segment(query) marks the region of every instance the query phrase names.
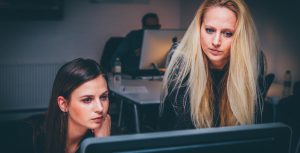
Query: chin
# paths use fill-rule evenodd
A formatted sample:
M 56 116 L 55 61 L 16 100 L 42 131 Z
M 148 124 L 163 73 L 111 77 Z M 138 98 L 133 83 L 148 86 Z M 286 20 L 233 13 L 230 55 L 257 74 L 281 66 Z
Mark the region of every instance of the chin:
M 95 129 L 101 127 L 102 124 L 98 123 L 100 124 L 96 124 L 94 123 L 88 126 L 89 129 Z
M 102 123 L 95 123 L 91 126 L 93 129 L 98 128 L 102 126 Z
M 220 56 L 210 56 L 208 59 L 212 62 L 219 62 L 223 60 L 224 59 Z

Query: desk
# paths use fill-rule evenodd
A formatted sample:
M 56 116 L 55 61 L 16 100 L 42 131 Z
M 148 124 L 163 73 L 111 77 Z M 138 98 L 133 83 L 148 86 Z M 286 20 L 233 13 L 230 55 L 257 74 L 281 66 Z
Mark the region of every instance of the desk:
M 283 85 L 279 83 L 273 82 L 275 83 L 272 83 L 269 90 L 267 94 L 267 99 L 269 99 L 269 101 L 273 106 L 273 120 L 275 123 L 277 116 L 277 106 L 279 102 L 283 97 L 282 98 Z
M 130 103 L 133 107 L 135 124 L 135 129 L 137 133 L 140 133 L 140 127 L 139 112 L 138 107 L 142 105 L 149 105 L 154 104 L 158 105 L 160 102 L 160 97 L 162 81 L 154 80 L 127 80 L 123 79 L 121 83 L 115 83 L 113 82 L 109 83 L 110 89 L 111 92 L 117 96 L 121 97 L 120 109 L 118 121 L 118 125 L 120 126 L 121 124 L 123 109 L 123 103 L 126 102 Z
M 276 104 L 274 105 L 278 104 L 278 103 L 282 97 L 283 85 L 279 83 L 274 83 L 276 82 L 272 83 L 269 90 L 267 94 L 267 98 L 269 98 L 273 104 Z

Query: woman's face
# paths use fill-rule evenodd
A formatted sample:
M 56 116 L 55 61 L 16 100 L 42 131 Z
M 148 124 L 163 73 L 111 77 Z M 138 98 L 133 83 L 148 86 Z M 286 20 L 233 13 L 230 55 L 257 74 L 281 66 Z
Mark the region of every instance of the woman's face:
M 71 95 L 70 101 L 68 104 L 68 121 L 69 127 L 73 126 L 73 128 L 77 127 L 82 128 L 93 129 L 98 128 L 103 125 L 102 124 L 107 114 L 109 105 L 108 90 L 106 81 L 102 75 L 101 75 L 96 78 L 92 80 L 88 81 L 81 85 L 72 92 Z
M 216 69 L 222 69 L 229 59 L 231 46 L 233 39 L 233 35 L 235 31 L 236 19 L 237 21 L 235 14 L 230 10 L 224 7 L 212 7 L 207 10 L 207 11 L 204 16 L 200 30 L 200 42 L 202 49 L 204 53 L 208 58 L 210 62 L 210 67 Z

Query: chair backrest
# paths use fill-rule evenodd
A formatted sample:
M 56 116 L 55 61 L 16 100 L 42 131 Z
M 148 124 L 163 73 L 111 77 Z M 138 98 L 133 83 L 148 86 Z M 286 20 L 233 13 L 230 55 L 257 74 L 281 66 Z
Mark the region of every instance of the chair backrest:
M 293 95 L 299 97 L 300 95 L 300 81 L 296 81 L 294 84 L 293 91 Z
M 266 75 L 265 78 L 265 90 L 263 92 L 263 98 L 266 98 L 266 96 L 270 87 L 271 87 L 271 85 L 273 82 L 275 78 L 275 74 L 271 73 L 270 73 Z
M 100 61 L 100 63 L 105 72 L 110 72 L 111 70 L 112 69 L 110 64 L 111 62 L 112 57 L 117 48 L 124 38 L 125 37 L 113 37 L 109 38 L 104 47 L 102 55 Z

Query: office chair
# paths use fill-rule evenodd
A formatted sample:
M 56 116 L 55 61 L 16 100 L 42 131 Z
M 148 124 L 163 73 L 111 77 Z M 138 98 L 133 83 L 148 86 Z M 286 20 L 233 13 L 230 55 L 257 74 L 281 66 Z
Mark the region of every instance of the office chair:
M 280 100 L 277 107 L 277 121 L 282 122 L 290 126 L 293 132 L 292 139 L 291 148 L 292 146 L 292 152 L 293 152 L 298 149 L 298 153 L 300 153 L 300 117 L 299 119 L 300 113 L 300 81 L 296 81 L 294 85 L 293 92 L 293 94 Z
M 270 73 L 266 75 L 265 78 L 265 90 L 263 91 L 263 95 L 262 93 L 264 100 L 266 98 L 268 91 L 272 84 L 275 78 L 275 74 L 271 73 Z
M 110 72 L 112 69 L 110 64 L 112 59 L 112 57 L 117 48 L 124 38 L 122 37 L 113 37 L 109 38 L 104 47 L 102 55 L 100 60 L 100 64 L 104 70 L 106 72 Z

